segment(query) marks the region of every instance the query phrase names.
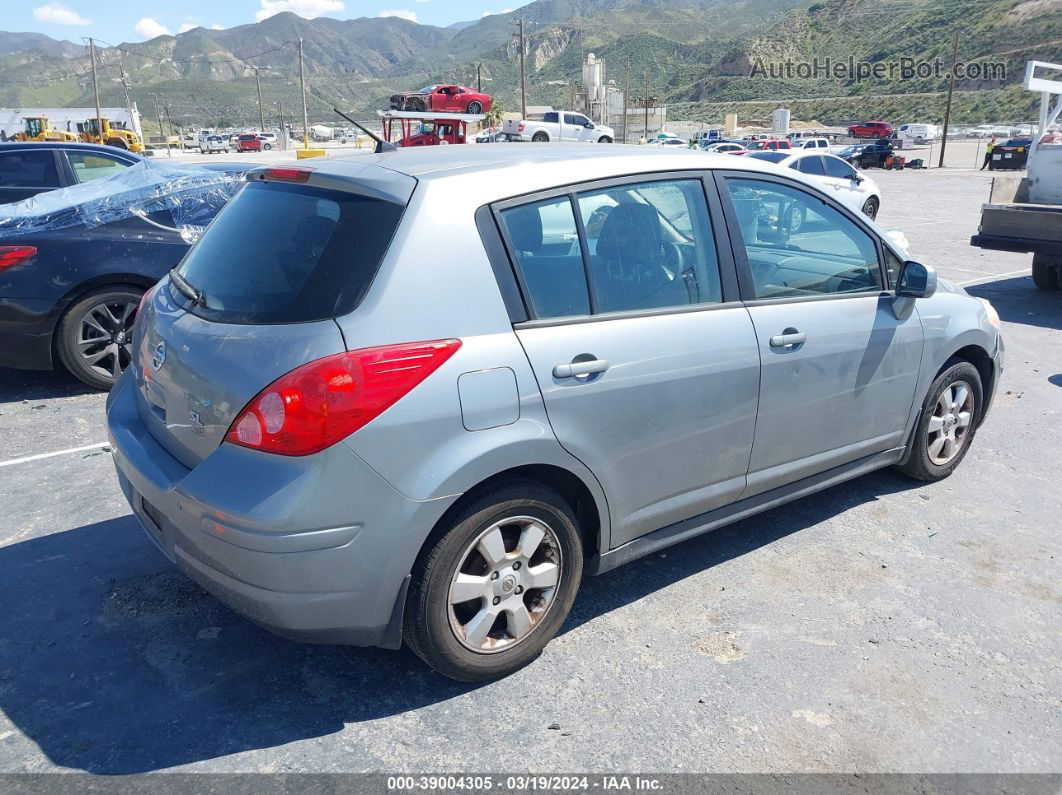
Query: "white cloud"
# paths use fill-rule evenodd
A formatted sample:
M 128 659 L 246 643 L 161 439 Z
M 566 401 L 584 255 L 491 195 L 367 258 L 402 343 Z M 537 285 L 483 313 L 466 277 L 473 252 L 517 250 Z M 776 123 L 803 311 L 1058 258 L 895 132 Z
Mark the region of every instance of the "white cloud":
M 403 9 L 399 9 L 395 10 L 386 10 L 382 11 L 377 15 L 380 17 L 395 17 L 407 20 L 413 22 L 417 21 L 416 13 L 412 11 Z
M 151 39 L 160 36 L 171 35 L 171 31 L 152 17 L 143 17 L 134 25 L 134 31 L 140 36 L 145 39 Z
M 256 21 L 261 21 L 276 14 L 287 11 L 292 12 L 301 17 L 311 19 L 327 14 L 340 12 L 344 11 L 345 7 L 343 0 L 260 0 L 260 10 L 255 14 Z
M 485 18 L 489 16 L 500 14 L 504 14 L 512 12 L 514 10 L 511 8 L 506 8 L 499 11 L 491 12 L 484 12 L 481 16 L 481 18 Z
M 92 20 L 88 19 L 58 3 L 49 3 L 33 9 L 33 15 L 35 19 L 41 22 L 54 24 L 76 26 L 86 26 L 92 24 Z
M 199 27 L 198 23 L 190 22 L 185 22 L 180 25 L 178 29 L 178 33 L 184 33 Z
M 215 30 L 223 30 L 224 28 L 219 23 L 215 23 L 210 26 L 210 29 Z

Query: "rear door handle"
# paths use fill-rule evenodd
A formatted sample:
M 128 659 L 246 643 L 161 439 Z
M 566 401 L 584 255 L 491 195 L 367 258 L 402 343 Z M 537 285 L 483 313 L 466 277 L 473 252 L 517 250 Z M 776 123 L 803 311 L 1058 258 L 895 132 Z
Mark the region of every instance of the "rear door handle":
M 603 372 L 607 370 L 609 366 L 609 361 L 602 359 L 595 359 L 584 361 L 574 361 L 568 364 L 559 364 L 554 367 L 552 373 L 555 378 L 566 378 L 586 376 Z
M 782 334 L 773 336 L 769 340 L 771 348 L 790 348 L 804 343 L 808 340 L 806 333 L 799 332 L 793 328 L 787 328 Z

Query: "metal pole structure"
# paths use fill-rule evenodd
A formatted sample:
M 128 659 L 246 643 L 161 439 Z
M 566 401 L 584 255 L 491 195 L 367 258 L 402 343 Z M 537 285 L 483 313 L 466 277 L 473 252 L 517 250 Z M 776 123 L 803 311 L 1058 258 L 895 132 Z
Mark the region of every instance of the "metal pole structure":
M 259 69 L 258 67 L 254 67 L 256 83 L 259 109 L 260 113 L 260 132 L 265 132 L 264 110 L 261 87 L 260 82 Z
M 302 100 L 304 137 L 304 149 L 309 149 L 308 119 L 303 57 L 303 40 L 301 36 L 299 39 L 299 70 Z
M 280 124 L 278 141 L 283 149 L 287 149 L 287 133 L 285 126 L 282 103 L 278 100 L 276 103 L 278 110 Z
M 103 144 L 103 136 L 101 114 L 96 61 L 96 52 L 93 38 L 89 38 L 90 51 L 96 114 L 96 128 L 98 132 L 98 139 L 97 143 Z
M 156 111 L 156 115 L 159 128 L 160 137 L 166 142 L 165 130 L 164 132 L 161 112 L 161 108 L 158 94 L 152 91 L 150 94 L 153 98 Z M 166 147 L 168 156 L 173 156 L 169 149 L 168 142 Z
M 482 65 L 481 63 L 477 65 L 477 92 L 482 94 Z
M 630 58 L 626 58 L 626 65 L 623 104 L 623 143 L 628 143 L 628 135 L 627 137 L 628 128 L 627 107 L 629 91 L 630 65 Z
M 955 80 L 955 72 L 957 64 L 957 53 L 960 34 L 956 33 L 953 41 L 952 66 L 949 76 L 949 81 L 946 106 L 941 143 L 941 148 L 938 167 L 943 168 L 949 127 L 953 92 Z
M 649 94 L 649 76 L 647 70 L 644 77 L 645 89 L 644 101 L 645 105 L 644 110 L 644 139 L 647 144 L 649 141 L 649 105 L 650 101 Z
M 524 36 L 524 19 L 518 19 L 519 31 L 519 43 L 520 51 L 519 55 L 520 71 L 521 103 L 521 118 L 523 119 L 527 117 L 525 59 L 525 54 L 524 49 L 525 45 Z
M 118 62 L 121 80 L 126 99 L 127 111 L 129 115 L 129 123 L 134 132 L 136 131 L 133 118 L 132 104 L 130 94 L 130 85 L 125 74 L 120 52 L 118 53 Z

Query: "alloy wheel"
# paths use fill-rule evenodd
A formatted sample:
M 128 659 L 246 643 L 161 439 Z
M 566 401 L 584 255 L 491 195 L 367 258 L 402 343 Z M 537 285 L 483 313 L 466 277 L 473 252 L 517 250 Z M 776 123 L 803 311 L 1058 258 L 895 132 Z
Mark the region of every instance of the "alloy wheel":
M 962 380 L 957 380 L 946 387 L 937 400 L 928 425 L 927 439 L 928 455 L 933 464 L 940 466 L 948 464 L 959 454 L 968 436 L 974 415 L 974 394 L 969 384 Z
M 103 301 L 90 307 L 82 316 L 78 326 L 76 349 L 84 365 L 105 378 L 115 380 L 120 376 L 131 360 L 133 324 L 136 316 L 137 302 L 130 300 Z
M 479 653 L 495 653 L 511 648 L 531 635 L 550 610 L 557 594 L 562 570 L 561 548 L 556 532 L 543 520 L 527 516 L 514 516 L 495 522 L 476 538 L 463 552 L 451 582 L 447 600 L 450 626 L 456 638 L 463 646 Z

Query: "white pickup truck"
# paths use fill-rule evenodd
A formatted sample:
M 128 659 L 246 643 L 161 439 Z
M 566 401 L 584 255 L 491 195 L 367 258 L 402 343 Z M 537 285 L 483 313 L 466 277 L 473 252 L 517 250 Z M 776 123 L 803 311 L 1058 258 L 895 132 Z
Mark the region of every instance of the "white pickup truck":
M 582 114 L 562 111 L 545 112 L 541 121 L 525 120 L 507 120 L 503 122 L 502 130 L 511 140 L 540 142 L 559 141 L 572 141 L 610 143 L 614 141 L 614 132 L 612 128 L 596 124 Z

